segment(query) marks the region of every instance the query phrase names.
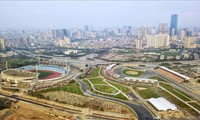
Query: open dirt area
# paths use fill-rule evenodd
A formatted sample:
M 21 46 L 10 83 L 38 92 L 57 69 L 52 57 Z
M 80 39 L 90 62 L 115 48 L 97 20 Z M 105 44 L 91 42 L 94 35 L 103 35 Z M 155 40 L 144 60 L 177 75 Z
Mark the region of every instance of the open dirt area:
M 14 106 L 18 106 L 16 108 L 12 107 L 9 111 L 5 112 L 1 119 L 6 120 L 60 120 L 60 118 L 58 118 L 58 117 L 47 114 L 48 113 L 50 113 L 54 115 L 65 117 L 70 120 L 73 120 L 73 116 L 71 114 L 59 112 L 58 114 L 58 111 L 52 110 L 37 106 L 26 103 L 20 102 L 19 102 L 14 105 Z
M 139 73 L 137 71 L 129 70 L 131 71 L 126 71 L 127 74 L 136 75 Z
M 59 91 L 54 91 L 56 92 L 51 92 L 43 93 L 43 95 L 49 99 L 54 101 L 61 102 L 63 103 L 72 105 L 85 108 L 88 108 L 92 110 L 97 110 L 107 112 L 122 114 L 127 115 L 136 116 L 131 112 L 130 112 L 128 108 L 119 104 L 101 99 L 88 97 L 83 96 L 79 95 L 72 94 L 67 92 Z
M 168 111 L 164 112 L 166 111 L 160 112 L 159 112 L 162 118 L 162 119 L 167 120 L 178 120 L 183 118 L 187 118 L 186 117 L 183 113 L 183 112 L 178 110 L 176 111 Z

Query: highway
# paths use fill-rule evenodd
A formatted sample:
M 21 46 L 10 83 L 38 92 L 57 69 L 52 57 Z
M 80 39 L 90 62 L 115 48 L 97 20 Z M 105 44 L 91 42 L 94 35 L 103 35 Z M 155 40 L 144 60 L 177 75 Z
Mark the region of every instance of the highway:
M 110 100 L 124 104 L 128 106 L 134 111 L 135 111 L 137 115 L 139 120 L 153 120 L 153 116 L 151 114 L 144 106 L 138 105 L 133 104 L 127 101 L 122 101 L 124 100 L 117 99 L 110 97 L 99 95 L 92 93 L 88 90 L 86 84 L 80 80 L 76 80 L 81 84 L 81 87 L 84 93 L 90 96 L 92 96 L 105 99 Z

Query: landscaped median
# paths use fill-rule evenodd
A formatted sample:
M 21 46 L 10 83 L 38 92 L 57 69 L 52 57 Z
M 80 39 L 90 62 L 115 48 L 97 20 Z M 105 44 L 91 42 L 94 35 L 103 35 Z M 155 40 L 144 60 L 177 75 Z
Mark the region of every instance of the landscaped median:
M 166 89 L 181 99 L 185 101 L 191 101 L 190 97 L 181 91 L 172 87 L 171 85 L 164 83 L 160 83 L 160 86 L 164 87 Z
M 123 93 L 122 93 L 121 89 L 117 89 L 119 88 L 119 85 L 116 87 L 105 80 L 101 77 L 99 73 L 100 71 L 100 67 L 98 67 L 94 69 L 83 81 L 87 86 L 88 90 L 89 90 L 94 93 L 97 94 L 103 95 L 116 98 L 124 100 L 128 100 L 128 97 Z
M 164 88 L 161 89 L 165 88 L 163 89 L 167 89 L 165 90 L 160 90 L 159 92 L 168 99 L 170 100 L 177 105 L 183 109 L 186 110 L 192 115 L 198 116 L 199 115 L 198 110 L 200 109 L 196 107 L 199 105 L 198 103 L 193 103 L 192 99 L 188 95 L 183 92 L 179 90 L 174 88 L 174 87 L 169 84 L 165 83 L 160 83 L 160 86 Z M 193 106 L 196 105 L 197 105 L 197 106 Z M 197 110 L 194 109 L 196 108 Z
M 160 97 L 153 89 L 149 87 L 147 88 L 148 87 L 139 86 L 134 88 L 139 95 L 144 99 L 156 98 Z
M 41 98 L 44 98 L 43 92 L 44 93 L 56 91 L 60 91 L 67 92 L 80 95 L 84 95 L 81 89 L 79 84 L 77 82 L 73 81 L 70 81 L 72 82 L 67 85 L 59 87 L 51 88 L 44 90 L 39 91 L 30 93 L 30 95 Z
M 89 90 L 94 93 L 97 94 L 103 95 L 116 98 L 124 100 L 128 100 L 128 98 L 126 97 L 120 92 L 119 91 L 108 84 L 93 84 L 89 79 L 87 80 L 83 80 L 83 81 L 87 86 L 88 90 Z M 94 83 L 98 83 L 100 82 L 96 82 Z

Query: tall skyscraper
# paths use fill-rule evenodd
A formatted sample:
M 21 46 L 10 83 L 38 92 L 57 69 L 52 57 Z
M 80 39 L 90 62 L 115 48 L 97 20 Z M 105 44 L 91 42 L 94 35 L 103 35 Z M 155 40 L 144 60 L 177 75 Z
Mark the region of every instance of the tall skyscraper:
M 89 31 L 94 32 L 94 30 L 93 26 L 91 26 L 91 30 Z
M 167 33 L 168 33 L 168 24 L 166 23 L 160 23 L 159 26 L 159 32 L 164 33 L 162 34 Z
M 62 29 L 63 33 L 63 34 L 65 37 L 68 36 L 67 31 L 66 29 Z
M 85 32 L 89 31 L 89 27 L 86 25 L 84 25 L 84 30 Z
M 185 39 L 184 43 L 184 47 L 187 48 L 196 48 L 197 44 L 196 43 L 197 37 L 196 36 L 192 36 L 191 38 L 191 36 L 187 36 Z
M 176 14 L 172 14 L 171 17 L 170 30 L 170 36 L 177 35 L 177 29 L 178 19 L 178 15 Z
M 4 39 L 0 39 L 0 50 L 3 49 L 5 49 L 5 43 Z
M 58 40 L 58 46 L 63 47 L 65 47 L 71 43 L 70 38 L 68 37 L 64 37 L 64 39 L 62 39 Z
M 139 51 L 140 50 L 142 49 L 142 45 L 143 43 L 142 39 L 137 39 L 136 42 L 136 47 Z
M 53 39 L 57 39 L 58 38 L 63 39 L 64 38 L 64 34 L 63 30 L 52 30 L 52 35 Z

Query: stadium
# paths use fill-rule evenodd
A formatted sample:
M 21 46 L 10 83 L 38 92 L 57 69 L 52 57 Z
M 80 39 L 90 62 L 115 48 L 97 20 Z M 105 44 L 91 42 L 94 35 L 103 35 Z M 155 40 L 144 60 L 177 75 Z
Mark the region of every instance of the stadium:
M 57 66 L 43 65 L 36 66 L 28 65 L 29 66 L 25 66 L 15 69 L 10 69 L 2 71 L 1 73 L 3 81 L 2 84 L 5 85 L 15 87 L 19 87 L 20 84 L 28 84 L 28 86 L 32 86 L 33 85 L 37 82 L 41 82 L 52 81 L 60 79 L 68 75 L 69 72 L 64 68 L 58 67 Z
M 62 78 L 68 75 L 68 71 L 66 69 L 59 67 L 55 66 L 51 65 L 53 66 L 47 65 L 49 66 L 45 65 L 36 66 L 28 65 L 30 66 L 26 66 L 18 68 L 18 69 L 23 70 L 24 70 L 37 73 L 39 74 L 38 78 L 38 82 L 39 82 L 43 81 L 42 82 L 51 80 L 55 80 L 61 78 Z
M 33 72 L 23 70 L 15 69 L 7 69 L 9 70 L 5 70 L 1 72 L 2 80 L 3 78 L 2 84 L 8 86 L 14 87 L 18 86 L 19 83 L 33 85 L 37 79 L 38 78 L 38 74 Z

